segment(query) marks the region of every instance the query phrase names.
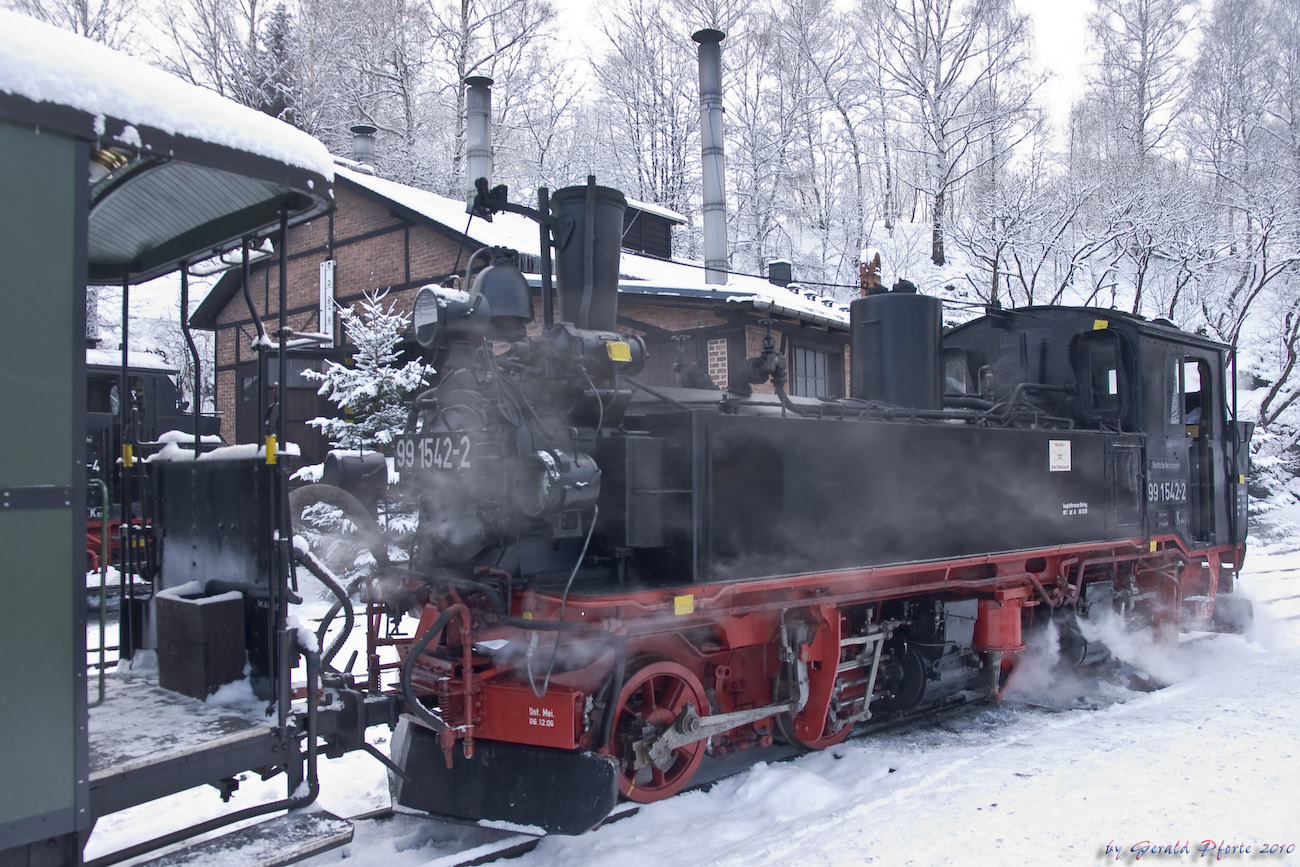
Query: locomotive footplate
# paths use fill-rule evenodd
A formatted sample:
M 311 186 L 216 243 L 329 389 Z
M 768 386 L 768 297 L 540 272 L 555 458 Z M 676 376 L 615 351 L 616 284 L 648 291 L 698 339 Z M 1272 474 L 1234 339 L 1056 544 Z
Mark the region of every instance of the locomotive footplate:
M 393 804 L 449 818 L 472 821 L 486 819 L 536 827 L 550 834 L 581 835 L 604 820 L 616 804 L 618 773 L 613 759 L 590 752 L 562 750 L 479 740 L 475 742 L 473 759 L 466 759 L 459 747 L 454 750 L 452 767 L 448 769 L 443 749 L 435 733 L 405 718 L 401 720 L 392 740 L 392 759 L 406 774 L 406 779 L 390 774 Z

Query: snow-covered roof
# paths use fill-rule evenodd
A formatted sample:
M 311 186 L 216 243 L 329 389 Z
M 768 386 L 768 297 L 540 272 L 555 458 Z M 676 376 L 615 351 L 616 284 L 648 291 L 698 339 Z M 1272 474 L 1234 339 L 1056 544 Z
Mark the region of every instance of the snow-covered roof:
M 837 305 L 824 304 L 820 296 L 811 299 L 802 291 L 795 291 L 775 285 L 763 278 L 732 273 L 723 285 L 707 284 L 703 263 L 684 260 L 665 260 L 624 251 L 620 263 L 620 291 L 624 293 L 699 298 L 714 298 L 724 303 L 753 305 L 756 309 L 829 326 L 842 326 L 848 323 L 848 313 Z M 344 167 L 337 167 L 337 176 L 375 193 L 417 214 L 463 234 L 486 246 L 506 246 L 525 254 L 538 255 L 540 249 L 538 225 L 526 217 L 508 213 L 496 215 L 492 221 L 469 218 L 465 211 L 465 202 L 408 186 Z
M 539 229 L 535 222 L 521 215 L 506 213 L 495 215 L 491 222 L 477 218 L 470 220 L 464 200 L 454 199 L 347 168 L 339 166 L 335 168 L 337 177 L 349 180 L 413 212 L 461 233 L 486 246 L 505 246 L 526 254 L 537 255 L 540 249 Z
M 146 370 L 153 370 L 173 374 L 177 372 L 176 368 L 160 356 L 149 352 L 128 351 L 128 365 L 129 369 Z M 121 350 L 111 350 L 88 348 L 86 352 L 86 362 L 88 366 L 120 368 L 121 362 Z
M 126 367 L 135 370 L 159 370 L 163 373 L 176 373 L 175 367 L 160 355 L 156 355 L 151 352 L 141 352 L 137 350 L 127 351 L 126 360 Z M 91 367 L 108 368 L 122 368 L 122 350 L 86 350 L 86 364 Z
M 646 213 L 661 217 L 672 222 L 682 224 L 687 222 L 687 218 L 683 215 L 677 212 L 660 205 L 645 202 L 628 197 L 627 202 L 629 207 L 642 211 Z
M 79 36 L 9 10 L 0 10 L 0 91 L 29 99 L 78 109 L 96 117 L 96 133 L 104 135 L 104 117 L 111 117 L 129 124 L 119 137 L 123 144 L 138 146 L 140 140 L 131 141 L 134 126 L 148 126 L 172 135 L 180 135 L 266 157 L 315 172 L 329 179 L 333 171 L 333 160 L 324 145 L 306 133 L 262 113 L 185 82 L 157 68 Z

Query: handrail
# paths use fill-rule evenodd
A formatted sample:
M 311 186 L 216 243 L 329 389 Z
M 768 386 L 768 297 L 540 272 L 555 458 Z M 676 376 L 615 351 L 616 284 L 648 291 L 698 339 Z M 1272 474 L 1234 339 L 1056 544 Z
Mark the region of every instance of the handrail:
M 100 706 L 105 701 L 106 631 L 106 584 L 109 555 L 108 528 L 110 501 L 110 494 L 107 483 L 101 477 L 88 480 L 90 485 L 98 485 L 102 495 L 102 504 L 100 534 L 101 555 L 100 559 L 99 608 L 99 633 L 98 696 L 96 700 L 88 704 L 88 709 Z

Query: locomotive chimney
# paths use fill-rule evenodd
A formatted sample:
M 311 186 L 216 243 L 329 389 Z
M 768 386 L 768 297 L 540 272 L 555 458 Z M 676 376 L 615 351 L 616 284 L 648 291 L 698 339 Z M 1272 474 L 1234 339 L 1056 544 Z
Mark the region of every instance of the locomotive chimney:
M 595 185 L 595 177 L 589 176 L 587 185 L 567 187 L 556 192 L 551 197 L 552 214 L 572 227 L 572 231 L 557 236 L 556 275 L 561 319 L 583 329 L 614 332 L 616 323 L 623 220 L 627 200 L 619 190 Z
M 703 235 L 707 284 L 725 284 L 727 267 L 726 211 L 724 188 L 724 160 L 721 43 L 726 34 L 714 29 L 701 29 L 691 37 L 699 46 L 698 52 L 701 120 L 703 194 Z
M 476 193 L 476 180 L 483 177 L 491 187 L 493 173 L 493 162 L 491 132 L 491 87 L 493 79 L 483 76 L 471 76 L 463 80 L 468 89 L 466 95 L 467 117 L 467 203 L 472 206 Z
M 377 128 L 373 125 L 365 123 L 358 123 L 349 128 L 353 136 L 352 143 L 353 158 L 356 162 L 366 165 L 372 165 L 375 152 L 375 135 Z

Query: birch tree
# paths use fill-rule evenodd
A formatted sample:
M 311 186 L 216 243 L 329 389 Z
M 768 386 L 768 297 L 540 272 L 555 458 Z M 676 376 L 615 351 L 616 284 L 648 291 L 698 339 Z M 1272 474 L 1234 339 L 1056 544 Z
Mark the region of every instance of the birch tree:
M 602 117 L 598 148 L 617 179 L 635 198 L 689 213 L 691 199 L 698 187 L 699 164 L 697 83 L 695 54 L 688 30 L 667 4 L 650 0 L 631 0 L 599 24 L 608 45 L 608 54 L 594 68 L 600 94 L 596 107 Z
M 1091 93 L 1110 107 L 1114 133 L 1136 165 L 1145 164 L 1149 155 L 1167 144 L 1186 86 L 1186 60 L 1181 49 L 1188 35 L 1195 6 L 1194 0 L 1095 0 L 1096 5 L 1088 19 L 1089 31 L 1101 54 L 1089 75 Z
M 7 0 L 6 6 L 28 16 L 104 44 L 116 50 L 128 50 L 132 43 L 139 10 L 137 0 Z
M 868 8 L 888 30 L 894 50 L 886 56 L 886 67 L 894 90 L 910 100 L 915 138 L 905 146 L 925 160 L 927 171 L 919 191 L 929 198 L 932 233 L 931 258 L 936 265 L 945 264 L 944 237 L 953 195 L 967 175 L 1011 151 L 1029 134 L 1028 111 L 1041 80 L 1029 78 L 1012 85 L 1020 71 L 1027 69 L 1028 21 L 1005 0 L 869 0 Z M 998 105 L 983 99 L 994 79 L 1005 81 Z M 982 142 L 988 145 L 981 154 L 975 147 Z

